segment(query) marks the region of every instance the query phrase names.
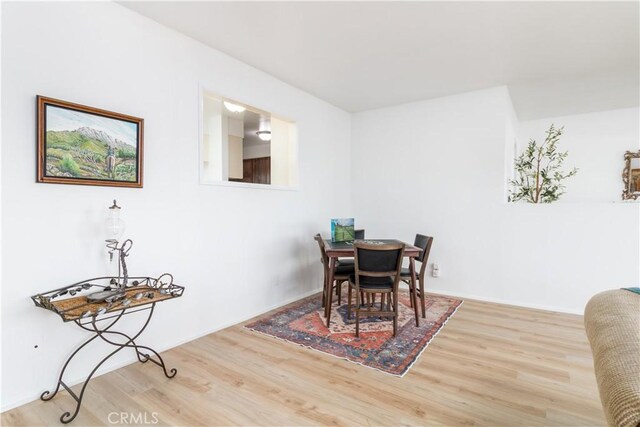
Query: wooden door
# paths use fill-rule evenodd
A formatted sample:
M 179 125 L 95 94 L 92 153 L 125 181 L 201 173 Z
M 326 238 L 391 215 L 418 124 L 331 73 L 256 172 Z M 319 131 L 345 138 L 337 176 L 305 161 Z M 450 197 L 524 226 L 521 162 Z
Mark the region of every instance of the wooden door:
M 245 182 L 252 183 L 253 181 L 253 160 L 251 159 L 245 159 L 247 160 L 243 160 L 243 177 L 241 181 L 241 182 Z
M 263 184 L 270 184 L 270 180 L 271 176 L 270 172 L 270 157 L 259 158 L 253 159 L 253 182 Z
M 266 184 L 270 184 L 271 178 L 270 161 L 270 157 L 262 157 L 264 158 L 248 159 L 243 160 L 243 179 L 228 179 L 231 181 Z

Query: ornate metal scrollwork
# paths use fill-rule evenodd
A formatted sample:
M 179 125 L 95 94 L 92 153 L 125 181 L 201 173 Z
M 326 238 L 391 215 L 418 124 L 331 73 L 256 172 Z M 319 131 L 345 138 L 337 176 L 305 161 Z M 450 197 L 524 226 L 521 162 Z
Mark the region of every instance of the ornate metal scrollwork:
M 632 184 L 632 159 L 640 159 L 640 150 L 636 152 L 626 151 L 624 155 L 625 165 L 622 173 L 623 185 L 622 200 L 635 200 L 640 198 L 640 188 Z

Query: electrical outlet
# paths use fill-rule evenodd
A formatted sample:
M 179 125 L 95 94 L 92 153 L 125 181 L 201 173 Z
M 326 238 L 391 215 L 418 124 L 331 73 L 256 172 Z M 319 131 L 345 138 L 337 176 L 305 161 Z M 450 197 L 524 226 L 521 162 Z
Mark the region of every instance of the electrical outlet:
M 432 265 L 432 276 L 435 278 L 440 277 L 440 274 L 441 272 L 439 264 L 434 262 Z

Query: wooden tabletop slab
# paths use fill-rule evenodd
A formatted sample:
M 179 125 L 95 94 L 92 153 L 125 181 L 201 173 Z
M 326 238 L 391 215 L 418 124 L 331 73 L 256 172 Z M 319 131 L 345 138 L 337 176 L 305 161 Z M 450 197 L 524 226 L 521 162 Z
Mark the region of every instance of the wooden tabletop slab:
M 326 252 L 328 257 L 354 257 L 354 251 L 353 242 L 333 242 L 330 240 L 325 240 L 326 244 Z M 419 248 L 399 240 L 391 239 L 365 239 L 360 242 L 370 242 L 368 243 L 378 242 L 386 244 L 395 243 L 405 243 L 405 249 L 404 256 L 413 258 L 418 256 L 423 251 Z

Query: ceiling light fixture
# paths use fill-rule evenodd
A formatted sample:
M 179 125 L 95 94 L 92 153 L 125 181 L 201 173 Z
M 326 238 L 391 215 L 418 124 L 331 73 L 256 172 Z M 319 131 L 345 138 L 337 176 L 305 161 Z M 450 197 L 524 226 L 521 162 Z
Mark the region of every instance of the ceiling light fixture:
M 246 109 L 245 107 L 226 101 L 224 101 L 224 105 L 227 109 L 228 110 L 234 113 L 240 113 L 245 111 Z
M 256 133 L 259 138 L 263 141 L 270 141 L 271 139 L 271 131 L 265 130 L 261 130 L 263 131 L 257 131 Z

